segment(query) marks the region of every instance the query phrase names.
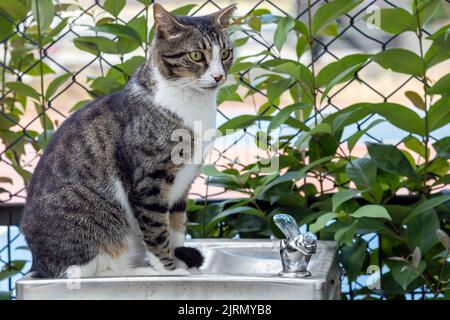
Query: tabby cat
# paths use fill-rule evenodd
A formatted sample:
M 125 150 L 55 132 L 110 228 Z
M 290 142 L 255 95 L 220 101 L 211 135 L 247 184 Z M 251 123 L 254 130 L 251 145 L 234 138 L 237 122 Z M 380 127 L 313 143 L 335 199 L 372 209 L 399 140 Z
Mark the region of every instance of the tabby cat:
M 184 247 L 187 195 L 191 184 L 198 175 L 206 148 L 203 135 L 208 130 L 215 128 L 217 88 L 223 84 L 232 61 L 233 53 L 227 30 L 235 5 L 230 6 L 210 15 L 198 17 L 174 16 L 158 4 L 154 4 L 155 36 L 147 62 L 136 71 L 123 91 L 97 99 L 73 114 L 61 125 L 48 145 L 35 170 L 28 188 L 28 196 L 21 226 L 33 258 L 32 269 L 42 277 L 88 277 L 100 275 L 146 275 L 168 273 L 189 273 L 186 269 L 201 265 L 203 258 L 196 249 Z

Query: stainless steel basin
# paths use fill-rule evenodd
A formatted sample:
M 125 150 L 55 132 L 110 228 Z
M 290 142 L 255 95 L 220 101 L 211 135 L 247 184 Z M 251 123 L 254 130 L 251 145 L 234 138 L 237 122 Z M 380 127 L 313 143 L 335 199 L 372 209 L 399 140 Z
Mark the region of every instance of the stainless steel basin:
M 340 271 L 337 263 L 335 243 L 326 241 L 318 241 L 317 248 L 317 253 L 313 255 L 308 268 L 312 275 L 307 278 L 287 278 L 279 277 L 278 273 L 282 268 L 280 258 L 278 240 L 253 240 L 203 239 L 199 240 L 186 241 L 186 245 L 198 248 L 205 255 L 205 262 L 201 270 L 202 274 L 182 276 L 148 276 L 83 278 L 74 284 L 74 280 L 62 279 L 49 279 L 33 278 L 33 272 L 16 281 L 17 299 L 194 299 L 199 300 L 216 299 L 220 300 L 231 299 L 241 299 L 245 300 L 258 299 L 339 299 L 340 295 L 339 284 Z

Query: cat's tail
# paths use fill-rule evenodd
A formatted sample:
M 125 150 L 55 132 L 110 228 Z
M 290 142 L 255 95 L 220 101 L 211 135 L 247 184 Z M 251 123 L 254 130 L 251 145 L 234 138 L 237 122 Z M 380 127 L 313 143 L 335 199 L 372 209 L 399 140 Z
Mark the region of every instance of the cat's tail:
M 179 259 L 183 261 L 188 267 L 189 268 L 199 268 L 203 263 L 204 262 L 204 258 L 202 254 L 201 254 L 199 250 L 191 247 L 177 247 L 174 252 L 175 256 Z

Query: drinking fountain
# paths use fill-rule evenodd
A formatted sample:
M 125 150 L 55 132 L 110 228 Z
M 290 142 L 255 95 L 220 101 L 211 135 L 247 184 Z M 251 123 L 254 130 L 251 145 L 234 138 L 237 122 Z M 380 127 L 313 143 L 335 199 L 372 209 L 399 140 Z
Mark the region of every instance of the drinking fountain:
M 302 235 L 295 220 L 292 216 L 285 214 L 276 214 L 273 219 L 278 228 L 282 231 L 286 238 L 281 240 L 280 245 L 280 253 L 282 266 L 282 270 L 278 276 L 285 277 L 302 278 L 311 276 L 311 272 L 307 270 L 311 258 L 314 253 L 316 253 L 317 247 L 317 238 L 310 231 Z

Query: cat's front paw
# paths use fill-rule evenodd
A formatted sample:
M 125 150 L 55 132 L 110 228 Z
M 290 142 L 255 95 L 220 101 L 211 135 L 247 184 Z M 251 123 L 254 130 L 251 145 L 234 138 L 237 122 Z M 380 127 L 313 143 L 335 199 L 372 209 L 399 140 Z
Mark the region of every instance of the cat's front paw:
M 176 257 L 173 258 L 173 259 L 175 267 L 178 269 L 185 269 L 185 270 L 189 269 L 188 265 L 183 261 L 179 259 Z
M 192 268 L 198 268 L 202 265 L 204 261 L 204 257 L 198 249 L 190 247 L 177 247 L 174 252 L 175 258 L 176 259 L 181 260 L 189 269 Z

